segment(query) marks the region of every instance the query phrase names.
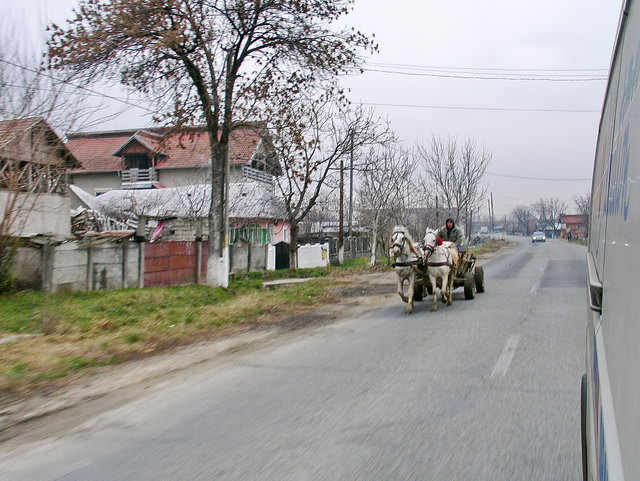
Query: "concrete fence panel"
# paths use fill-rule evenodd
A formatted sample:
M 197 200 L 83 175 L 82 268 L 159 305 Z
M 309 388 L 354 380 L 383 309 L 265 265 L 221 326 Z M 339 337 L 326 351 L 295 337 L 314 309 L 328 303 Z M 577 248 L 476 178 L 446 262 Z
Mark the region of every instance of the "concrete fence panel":
M 309 244 L 298 246 L 298 267 L 301 268 L 324 267 L 329 265 L 329 243 L 323 244 Z

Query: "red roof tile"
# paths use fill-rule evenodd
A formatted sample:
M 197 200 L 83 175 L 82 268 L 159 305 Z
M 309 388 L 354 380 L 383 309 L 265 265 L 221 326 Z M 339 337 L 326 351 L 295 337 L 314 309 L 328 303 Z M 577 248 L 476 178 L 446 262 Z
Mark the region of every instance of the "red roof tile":
M 75 172 L 99 172 L 120 170 L 124 167 L 122 158 L 112 155 L 136 136 L 142 145 L 150 147 L 166 156 L 162 158 L 157 165 L 158 169 L 173 168 L 190 168 L 206 166 L 210 164 L 210 154 L 208 134 L 201 131 L 193 133 L 172 135 L 160 143 L 154 131 L 132 130 L 111 132 L 79 133 L 70 135 L 67 146 L 82 164 L 82 168 Z M 234 131 L 231 136 L 230 147 L 230 160 L 232 165 L 242 165 L 250 162 L 260 142 L 261 136 L 260 130 L 255 128 L 242 128 Z

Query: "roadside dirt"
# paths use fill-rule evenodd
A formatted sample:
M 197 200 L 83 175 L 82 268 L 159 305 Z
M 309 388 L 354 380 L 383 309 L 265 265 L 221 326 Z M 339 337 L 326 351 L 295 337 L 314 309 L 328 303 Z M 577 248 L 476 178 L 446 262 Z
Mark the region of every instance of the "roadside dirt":
M 347 273 L 337 277 L 334 292 L 336 301 L 303 313 L 291 316 L 282 315 L 266 322 L 237 324 L 220 329 L 210 338 L 185 346 L 178 346 L 163 353 L 115 366 L 107 366 L 95 369 L 92 374 L 78 379 L 66 387 L 51 391 L 35 393 L 19 398 L 5 399 L 0 407 L 0 442 L 41 429 L 43 424 L 56 426 L 55 420 L 51 425 L 52 414 L 72 410 L 75 423 L 92 413 L 108 409 L 114 405 L 136 397 L 136 393 L 172 376 L 187 368 L 231 354 L 260 347 L 281 337 L 306 328 L 314 328 L 344 319 L 356 318 L 383 306 L 395 298 L 396 275 L 394 271 Z M 477 262 L 480 266 L 494 258 L 505 254 L 516 248 L 516 243 L 496 251 L 482 255 Z M 82 409 L 82 404 L 93 401 L 88 409 Z M 61 420 L 70 416 L 60 416 Z

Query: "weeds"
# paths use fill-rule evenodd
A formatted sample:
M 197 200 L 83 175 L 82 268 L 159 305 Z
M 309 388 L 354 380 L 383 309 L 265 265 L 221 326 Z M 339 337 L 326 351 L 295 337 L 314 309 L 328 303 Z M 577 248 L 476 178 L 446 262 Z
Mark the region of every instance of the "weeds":
M 286 315 L 296 315 L 307 311 L 317 304 L 333 301 L 335 280 L 329 281 L 326 276 L 369 270 L 367 260 L 347 260 L 345 266 L 238 274 L 227 289 L 195 285 L 176 287 L 66 293 L 48 296 L 38 292 L 25 291 L 0 296 L 0 334 L 35 334 L 35 336 L 4 344 L 0 350 L 0 389 L 19 391 L 72 378 L 98 367 L 116 363 L 197 339 L 210 336 L 220 327 L 241 323 L 272 322 Z M 307 282 L 273 290 L 262 289 L 263 281 L 293 277 L 316 278 Z

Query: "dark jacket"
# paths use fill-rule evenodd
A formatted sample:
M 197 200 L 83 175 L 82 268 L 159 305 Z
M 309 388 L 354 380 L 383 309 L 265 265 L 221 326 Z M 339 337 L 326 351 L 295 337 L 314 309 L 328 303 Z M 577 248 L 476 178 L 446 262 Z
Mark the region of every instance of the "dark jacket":
M 438 230 L 438 235 L 446 242 L 452 242 L 458 246 L 462 245 L 463 239 L 463 234 L 460 228 L 454 224 L 451 230 L 447 228 L 446 223 L 443 227 Z

